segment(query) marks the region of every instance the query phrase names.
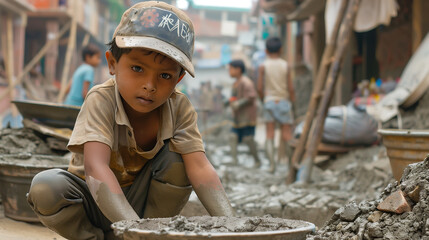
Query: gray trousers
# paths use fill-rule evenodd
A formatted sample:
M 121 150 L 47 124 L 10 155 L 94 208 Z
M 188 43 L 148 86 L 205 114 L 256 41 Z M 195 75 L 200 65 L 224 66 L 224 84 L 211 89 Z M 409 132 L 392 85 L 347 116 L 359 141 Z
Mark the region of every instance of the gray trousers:
M 27 198 L 28 202 L 44 225 L 67 239 L 105 239 L 107 234 L 111 234 L 111 222 L 105 217 L 96 204 L 84 180 L 69 172 L 59 169 L 51 169 L 39 173 L 33 179 Z M 170 217 L 178 214 L 187 202 L 192 189 L 188 180 L 181 155 L 174 152 L 169 151 L 169 142 L 165 141 L 165 145 L 155 157 L 146 164 L 136 178 L 132 185 L 122 188 L 127 199 L 140 218 L 165 217 Z

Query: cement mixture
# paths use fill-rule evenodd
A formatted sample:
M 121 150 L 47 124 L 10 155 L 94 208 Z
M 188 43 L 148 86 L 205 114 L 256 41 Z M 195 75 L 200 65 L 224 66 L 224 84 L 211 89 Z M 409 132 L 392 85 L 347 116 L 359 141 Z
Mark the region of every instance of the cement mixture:
M 0 166 L 16 166 L 28 168 L 30 167 L 41 168 L 45 168 L 47 169 L 55 167 L 67 167 L 70 160 L 68 157 L 55 156 L 41 155 L 34 155 L 30 153 L 22 153 L 20 154 L 8 154 L 0 155 Z
M 277 218 L 273 218 L 268 216 L 260 217 L 211 217 L 209 216 L 193 217 L 188 218 L 180 215 L 172 218 L 165 218 L 143 219 L 135 221 L 122 221 L 114 224 L 115 234 L 118 235 L 130 229 L 136 229 L 148 231 L 154 231 L 160 234 L 165 234 L 174 232 L 199 233 L 226 233 L 249 232 L 260 232 L 284 230 L 294 229 L 309 226 L 309 223 L 301 221 Z
M 326 239 L 396 239 L 400 240 L 411 239 L 429 239 L 429 178 L 428 174 L 429 168 L 429 157 L 422 162 L 409 165 L 405 170 L 400 183 L 397 182 L 389 184 L 383 191 L 380 197 L 374 200 L 366 200 L 359 203 L 352 202 L 337 210 L 326 226 L 321 229 L 314 235 L 310 235 L 307 239 L 315 240 Z M 412 208 L 400 214 L 378 210 L 380 203 L 397 191 L 403 191 L 406 201 L 409 205 Z
M 49 155 L 58 155 L 53 151 L 49 148 L 45 141 L 40 137 L 36 135 L 36 132 L 31 129 L 27 128 L 13 129 L 8 128 L 0 129 L 0 154 L 16 154 L 27 153 Z

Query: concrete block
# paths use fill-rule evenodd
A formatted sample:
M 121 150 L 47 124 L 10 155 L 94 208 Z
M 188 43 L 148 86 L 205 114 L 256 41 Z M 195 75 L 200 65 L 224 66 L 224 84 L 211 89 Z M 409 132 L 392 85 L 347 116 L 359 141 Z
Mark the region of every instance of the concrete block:
M 343 211 L 341 212 L 340 217 L 341 220 L 350 222 L 354 221 L 361 211 L 360 210 L 356 203 L 351 203 L 345 206 Z
M 311 207 L 320 208 L 325 207 L 327 204 L 328 203 L 332 200 L 332 197 L 328 195 L 324 195 L 313 203 L 312 202 Z
M 298 200 L 297 199 L 297 203 L 298 203 L 304 206 L 307 205 L 308 205 L 315 201 L 315 200 L 319 197 L 313 194 L 308 194 L 308 195 L 303 198 L 302 198 Z
M 303 194 L 292 192 L 285 192 L 280 196 L 281 198 L 280 203 L 283 205 L 289 204 L 291 202 L 295 201 L 295 200 L 300 198 L 304 195 Z

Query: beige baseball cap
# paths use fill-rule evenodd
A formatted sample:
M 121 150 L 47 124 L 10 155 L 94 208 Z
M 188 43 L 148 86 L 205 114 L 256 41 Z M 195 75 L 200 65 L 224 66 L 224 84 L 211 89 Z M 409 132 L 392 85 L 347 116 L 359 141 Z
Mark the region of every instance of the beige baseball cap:
M 195 76 L 194 69 L 192 62 L 192 57 L 194 49 L 194 45 L 195 37 L 193 25 L 189 17 L 184 12 L 177 8 L 164 2 L 154 1 L 149 1 L 136 4 L 124 12 L 120 22 L 115 31 L 113 36 L 119 48 L 132 48 L 139 47 L 149 49 L 163 54 L 171 58 L 181 65 L 193 78 Z

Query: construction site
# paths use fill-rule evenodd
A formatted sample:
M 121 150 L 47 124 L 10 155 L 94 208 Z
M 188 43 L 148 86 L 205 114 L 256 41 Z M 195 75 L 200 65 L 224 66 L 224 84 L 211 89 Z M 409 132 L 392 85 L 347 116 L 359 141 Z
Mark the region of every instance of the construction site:
M 429 239 L 429 67 L 429 14 L 429 1 L 421 0 L 250 0 L 244 1 L 174 0 L 161 1 L 181 9 L 192 21 L 195 34 L 192 63 L 195 68 L 195 77 L 186 74 L 175 87 L 186 96 L 197 114 L 197 125 L 208 161 L 215 169 L 235 216 L 214 216 L 195 187 L 178 215 L 165 218 L 145 218 L 113 222 L 110 236 L 105 231 L 104 239 L 309 239 L 313 240 L 336 239 Z M 68 146 L 84 107 L 66 104 L 76 69 L 86 61 L 82 52 L 88 44 L 101 50 L 101 58 L 93 71 L 93 87 L 117 78 L 112 72 L 107 51 L 124 12 L 135 4 L 148 1 L 114 0 L 0 0 L 0 150 L 0 239 L 10 240 L 33 239 L 82 239 L 67 237 L 47 226 L 27 200 L 34 175 L 52 169 L 69 169 L 75 153 Z M 291 110 L 291 139 L 284 141 L 282 124 L 274 124 L 274 138 L 270 139 L 263 98 L 255 97 L 255 111 L 248 115 L 255 117 L 251 144 L 244 139 L 232 141 L 231 136 L 236 129 L 237 113 L 232 99 L 236 96 L 234 78 L 231 70 L 235 60 L 241 60 L 257 96 L 262 75 L 260 66 L 270 57 L 265 42 L 274 37 L 281 40 L 280 57 L 286 61 L 294 93 Z M 128 131 L 124 136 L 135 136 Z

